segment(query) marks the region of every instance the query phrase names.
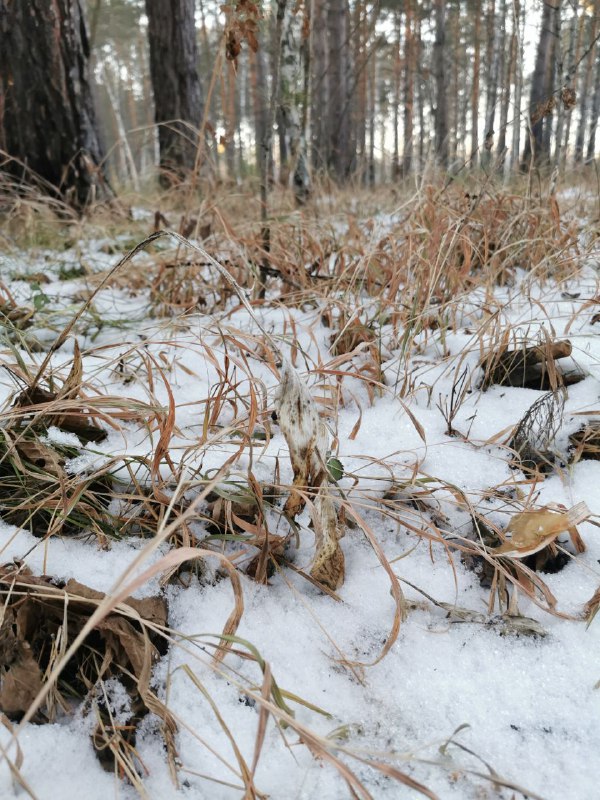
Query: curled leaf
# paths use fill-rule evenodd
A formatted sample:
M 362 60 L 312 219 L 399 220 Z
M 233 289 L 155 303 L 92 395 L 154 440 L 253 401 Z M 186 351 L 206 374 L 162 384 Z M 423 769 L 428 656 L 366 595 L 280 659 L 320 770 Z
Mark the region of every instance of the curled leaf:
M 523 558 L 537 552 L 550 544 L 562 533 L 568 531 L 578 551 L 582 552 L 585 546 L 576 530 L 575 526 L 589 517 L 591 513 L 584 502 L 578 504 L 568 511 L 562 512 L 552 510 L 547 508 L 515 514 L 510 521 L 506 531 L 512 533 L 511 540 L 492 550 L 495 555 L 509 556 L 516 558 Z
M 343 584 L 345 576 L 345 562 L 343 552 L 339 544 L 339 540 L 342 536 L 339 526 L 336 510 L 332 499 L 328 494 L 320 493 L 315 504 L 318 514 L 319 522 L 314 525 L 317 533 L 317 544 L 315 556 L 310 574 L 313 578 L 334 591 Z
M 294 475 L 293 486 L 318 490 L 327 476 L 326 456 L 328 441 L 326 429 L 319 417 L 316 404 L 294 368 L 284 358 L 281 370 L 281 380 L 277 401 L 277 414 L 280 427 L 288 447 Z M 292 491 L 284 509 L 287 516 L 294 516 L 302 510 L 305 502 L 297 492 Z
M 315 402 L 293 367 L 284 359 L 282 365 L 280 386 L 277 401 L 277 413 L 280 427 L 287 443 L 294 475 L 293 486 L 318 493 L 314 504 L 315 514 L 313 520 L 317 539 L 315 556 L 311 572 L 313 578 L 334 591 L 342 585 L 344 578 L 344 556 L 339 544 L 340 534 L 336 509 L 328 490 L 329 478 L 340 479 L 331 474 L 332 466 L 341 479 L 343 468 L 337 459 L 327 460 L 328 438 L 327 431 L 320 419 Z M 293 489 L 283 510 L 290 518 L 301 512 L 306 500 L 300 492 Z

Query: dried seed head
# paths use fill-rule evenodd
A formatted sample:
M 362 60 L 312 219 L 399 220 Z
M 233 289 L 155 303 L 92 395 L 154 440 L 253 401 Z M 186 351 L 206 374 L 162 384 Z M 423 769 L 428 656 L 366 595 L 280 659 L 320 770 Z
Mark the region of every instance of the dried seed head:
M 564 86 L 561 92 L 561 100 L 566 111 L 573 108 L 576 104 L 577 100 L 577 96 L 575 90 L 571 87 Z

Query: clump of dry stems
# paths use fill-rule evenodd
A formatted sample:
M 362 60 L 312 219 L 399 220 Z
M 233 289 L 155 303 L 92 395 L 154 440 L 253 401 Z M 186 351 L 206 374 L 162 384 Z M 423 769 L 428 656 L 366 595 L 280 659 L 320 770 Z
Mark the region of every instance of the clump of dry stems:
M 418 471 L 399 477 L 388 464 L 394 490 L 380 493 L 340 485 L 343 466 L 334 458 L 336 409 L 340 403 L 353 403 L 357 380 L 373 404 L 381 393 L 393 392 L 405 403 L 416 388 L 413 360 L 433 341 L 461 381 L 446 412 L 448 436 L 469 436 L 454 428 L 454 419 L 468 392 L 497 384 L 522 386 L 530 379 L 551 390 L 514 431 L 506 459 L 549 464 L 565 380 L 553 361 L 568 354 L 563 341 L 512 342 L 512 332 L 488 322 L 497 318 L 493 289 L 514 282 L 519 269 L 541 278 L 563 278 L 580 252 L 576 224 L 561 220 L 557 205 L 485 184 L 473 192 L 452 186 L 427 188 L 397 209 L 385 229 L 346 213 L 347 233 L 342 237 L 310 207 L 272 222 L 269 252 L 264 252 L 261 234 L 233 221 L 225 207 L 216 210 L 202 246 L 174 233 L 173 246 L 154 255 L 154 268 L 135 269 L 130 260 L 142 246 L 156 244 L 162 233 L 153 233 L 108 272 L 95 275 L 83 306 L 58 337 L 37 373 L 17 361 L 11 366 L 18 388 L 2 413 L 0 431 L 0 512 L 4 519 L 42 536 L 92 532 L 105 547 L 111 535 L 147 535 L 139 563 L 166 541 L 171 550 L 134 582 L 126 571 L 108 595 L 32 575 L 19 565 L 4 565 L 0 577 L 5 609 L 0 656 L 7 672 L 0 697 L 25 669 L 30 685 L 12 710 L 14 718 L 42 720 L 68 708 L 67 687 L 96 708 L 95 744 L 143 794 L 143 767 L 135 750 L 135 727 L 143 713 L 159 717 L 176 781 L 176 720 L 151 686 L 151 663 L 169 647 L 186 647 L 168 626 L 164 600 L 155 597 L 151 614 L 128 597 L 152 575 L 183 582 L 182 571 L 214 557 L 231 581 L 236 604 L 221 635 L 205 645 L 215 654 L 209 665 L 257 703 L 260 721 L 254 762 L 248 765 L 237 748 L 235 769 L 246 797 L 262 797 L 254 779 L 269 716 L 283 729 L 292 729 L 313 754 L 335 765 L 354 796 L 371 796 L 346 761 L 353 758 L 427 796 L 435 796 L 389 762 L 365 757 L 299 723 L 260 652 L 235 635 L 244 606 L 238 569 L 265 585 L 288 566 L 335 599 L 345 577 L 342 537 L 346 528 L 363 532 L 389 577 L 397 608 L 380 659 L 391 649 L 409 606 L 371 519 L 377 515 L 445 554 L 451 569 L 456 554 L 487 575 L 490 615 L 496 603 L 517 631 L 516 599 L 521 591 L 548 612 L 562 615 L 538 571 L 556 554 L 558 534 L 569 532 L 577 553 L 585 546 L 575 527 L 590 516 L 588 510 L 543 509 L 515 500 L 508 525 L 501 529 L 458 490 Z M 140 346 L 114 360 L 114 373 L 123 379 L 123 397 L 109 397 L 86 384 L 77 344 L 69 374 L 58 379 L 49 366 L 50 357 L 72 336 L 97 292 L 106 286 L 124 286 L 125 263 L 136 277 L 135 292 L 145 292 L 156 317 L 200 313 L 208 336 L 197 347 L 198 357 L 214 366 L 219 376 L 208 398 L 197 399 L 202 431 L 182 446 L 169 372 L 173 365 Z M 300 353 L 291 313 L 289 317 L 290 349 L 262 326 L 257 306 L 311 309 L 328 330 L 330 361 L 310 364 L 312 389 L 299 373 Z M 147 459 L 111 461 L 83 476 L 68 470 L 67 462 L 124 424 L 148 428 L 154 449 Z M 292 485 L 282 484 L 277 472 L 269 486 L 259 483 L 252 468 L 237 469 L 242 455 L 254 455 L 278 424 L 286 441 L 293 472 Z M 316 542 L 314 559 L 306 572 L 292 563 L 289 549 L 307 507 Z M 444 336 L 468 325 L 473 329 L 474 376 L 446 352 Z M 105 682 L 115 676 L 124 681 L 132 699 L 131 718 L 122 722 L 112 716 Z M 224 659 L 228 652 L 244 653 L 262 672 L 260 691 L 230 673 Z M 0 312 L 15 330 L 35 323 L 35 313 L 18 307 L 7 288 L 0 285 Z M 452 531 L 436 494 L 449 493 L 473 521 L 470 532 Z M 272 400 L 251 372 L 254 359 L 268 365 L 280 384 Z M 251 334 L 227 327 L 227 314 L 242 305 L 260 332 Z M 198 463 L 208 448 L 228 449 L 222 469 L 207 475 Z M 127 381 L 146 381 L 150 400 L 133 404 L 126 394 Z M 480 317 L 463 315 L 459 303 L 474 289 L 481 293 Z M 588 427 L 574 442 L 579 457 L 591 452 L 592 433 Z M 77 435 L 82 447 L 58 444 L 53 429 Z M 192 656 L 186 670 L 192 686 L 207 696 L 195 673 Z M 397 384 L 386 379 L 385 362 L 397 362 Z M 12 221 L 25 214 L 17 199 L 8 211 Z M 425 433 L 406 404 L 406 412 L 425 445 Z M 537 539 L 526 526 L 527 514 L 536 515 Z M 159 384 L 169 400 L 162 408 L 154 396 Z M 208 702 L 229 738 L 234 739 L 210 698 Z M 357 400 L 358 415 L 351 439 L 360 431 L 362 410 Z M 539 633 L 532 623 L 521 622 L 521 632 Z M 288 527 L 283 531 L 269 529 L 274 518 Z M 183 232 L 199 233 L 200 222 Z M 68 627 L 61 614 L 69 606 Z M 218 326 L 208 316 L 219 312 Z

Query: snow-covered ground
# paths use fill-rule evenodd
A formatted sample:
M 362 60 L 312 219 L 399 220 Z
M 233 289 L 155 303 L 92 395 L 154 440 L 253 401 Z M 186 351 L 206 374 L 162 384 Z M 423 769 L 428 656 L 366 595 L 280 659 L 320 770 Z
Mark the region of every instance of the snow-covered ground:
M 511 287 L 497 288 L 493 299 L 474 294 L 461 300 L 454 331 L 420 333 L 406 362 L 401 356 L 401 335 L 384 322 L 379 329 L 385 382 L 370 395 L 364 381 L 350 375 L 338 382 L 339 358 L 329 350 L 331 332 L 321 321 L 322 307 L 254 306 L 262 327 L 280 342 L 321 404 L 345 475 L 339 484 L 373 530 L 402 585 L 410 609 L 390 652 L 375 665 L 393 626 L 395 610 L 388 577 L 361 529 L 348 528 L 342 541 L 347 575 L 337 602 L 291 570 L 278 571 L 264 587 L 240 572 L 245 607 L 237 635 L 251 643 L 268 663 L 280 688 L 304 701 L 287 700 L 298 720 L 330 743 L 355 772 L 372 798 L 415 798 L 418 793 L 343 752 L 392 764 L 443 798 L 543 797 L 547 800 L 588 800 L 600 796 L 600 621 L 586 623 L 547 613 L 520 593 L 519 614 L 537 620 L 546 635 L 517 634 L 497 612 L 488 613 L 489 591 L 453 550 L 414 534 L 434 515 L 448 540 L 470 534 L 469 505 L 503 529 L 531 491 L 530 505 L 586 503 L 593 515 L 600 515 L 600 460 L 565 464 L 533 488 L 522 473 L 510 467 L 506 437 L 541 392 L 495 385 L 480 392 L 478 331 L 491 314 L 532 342 L 541 331 L 572 341 L 572 360 L 587 377 L 569 389 L 557 450 L 566 456 L 567 435 L 600 410 L 600 339 L 591 321 L 598 295 L 599 252 L 567 283 L 537 286 L 520 272 Z M 239 760 L 225 731 L 229 729 L 246 764 L 252 764 L 259 723 L 259 707 L 243 690 L 260 690 L 262 675 L 256 663 L 231 653 L 217 669 L 211 661 L 208 635 L 220 633 L 233 606 L 231 582 L 192 579 L 189 588 L 168 585 L 169 622 L 182 646 L 173 646 L 154 669 L 153 684 L 178 721 L 179 790 L 172 782 L 156 718 L 146 717 L 137 738 L 138 756 L 149 772 L 143 782 L 150 799 L 226 800 L 243 797 Z M 250 391 L 245 368 L 265 391 L 269 410 L 278 384 L 258 345 L 243 364 L 233 339 L 256 344 L 262 334 L 245 309 L 173 319 L 150 318 L 148 292 L 120 288 L 102 289 L 78 329 L 86 381 L 104 394 L 169 405 L 167 389 L 156 377 L 150 390 L 141 353 L 153 357 L 168 377 L 177 407 L 177 431 L 170 444 L 172 459 L 183 456 L 190 476 L 201 463 L 204 474 L 221 465 L 237 448 L 233 441 L 213 448 L 200 444 L 207 399 L 220 379 L 227 351 L 236 368 L 240 395 Z M 79 712 L 47 725 L 27 724 L 18 737 L 24 761 L 19 771 L 40 800 L 83 797 L 89 800 L 136 797 L 135 789 L 100 767 L 90 739 L 95 719 Z M 132 536 L 101 550 L 92 540 L 55 537 L 43 542 L 2 522 L 0 526 L 0 563 L 23 557 L 31 569 L 107 592 L 148 542 Z M 87 278 L 58 280 L 59 266 L 82 263 L 102 270 L 117 262 L 94 241 L 70 252 L 28 260 L 24 253 L 2 257 L 2 277 L 17 302 L 30 304 L 35 293 L 45 294 L 37 337 L 48 344 L 78 306 Z M 274 800 L 338 800 L 352 796 L 338 770 L 312 753 L 290 728 L 283 730 L 270 719 L 255 776 L 256 788 Z M 577 617 L 600 584 L 600 530 L 588 521 L 578 527 L 588 549 L 558 573 L 542 575 L 563 615 Z M 271 423 L 271 438 L 237 460 L 232 478 L 242 480 L 249 466 L 260 483 L 292 482 L 286 443 L 276 424 Z M 152 456 L 159 434 L 127 422 L 71 465 L 72 470 L 87 469 L 119 454 Z M 377 511 L 377 500 L 393 488 L 409 497 L 420 487 L 431 491 L 429 511 L 405 504 L 405 526 L 385 518 Z M 448 436 L 440 407 L 449 402 L 454 382 L 466 367 L 472 382 L 452 423 L 461 436 Z M 309 571 L 315 539 L 305 510 L 294 564 Z M 51 358 L 57 375 L 67 376 L 73 349 L 72 337 Z M 1 797 L 22 796 L 4 762 L 0 772 Z M 369 358 L 365 351 L 352 355 L 341 369 L 356 372 Z M 22 279 L 27 272 L 46 272 L 51 280 L 37 288 Z M 16 390 L 7 371 L 0 375 L 3 399 Z M 474 612 L 453 616 L 426 598 Z M 161 592 L 157 576 L 139 590 L 140 596 Z M 0 344 L 2 361 L 14 363 L 14 344 Z M 272 532 L 286 535 L 285 520 L 272 514 Z M 411 389 L 400 398 L 398 389 L 409 374 Z M 197 683 L 218 707 L 222 725 Z M 9 743 L 9 730 L 0 727 L 0 744 Z M 43 354 L 22 352 L 23 358 L 41 360 Z M 225 425 L 234 414 L 225 407 L 221 420 Z M 156 561 L 167 551 L 164 544 L 150 558 Z M 143 254 L 136 263 L 153 265 Z

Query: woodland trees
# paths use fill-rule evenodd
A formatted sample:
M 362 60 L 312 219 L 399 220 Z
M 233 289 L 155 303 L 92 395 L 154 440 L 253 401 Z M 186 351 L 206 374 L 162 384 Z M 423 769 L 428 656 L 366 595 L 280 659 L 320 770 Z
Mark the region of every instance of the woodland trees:
M 103 151 L 99 140 L 88 66 L 89 54 L 89 40 L 81 0 L 31 0 L 27 3 L 0 0 L 0 149 L 11 158 L 5 160 L 3 168 L 19 179 L 28 180 L 30 169 L 44 181 L 44 188 L 79 209 L 109 192 L 102 174 Z
M 174 177 L 181 176 L 194 167 L 202 112 L 202 92 L 197 70 L 198 58 L 194 0 L 146 0 L 145 5 L 148 22 L 148 37 L 155 118 L 158 128 L 161 181 L 168 183 Z
M 24 163 L 79 208 L 107 190 L 100 165 L 106 165 L 111 182 L 139 184 L 139 174 L 158 166 L 164 183 L 182 179 L 194 168 L 217 180 L 236 180 L 261 173 L 263 160 L 271 177 L 289 182 L 301 202 L 318 174 L 342 182 L 352 179 L 370 183 L 405 178 L 433 168 L 494 170 L 508 176 L 513 169 L 587 163 L 597 156 L 597 122 L 600 111 L 600 0 L 513 0 L 299 0 L 232 0 L 224 5 L 214 0 L 38 0 L 22 3 L 0 0 L 0 148 L 14 160 L 4 162 L 4 169 L 21 176 Z

